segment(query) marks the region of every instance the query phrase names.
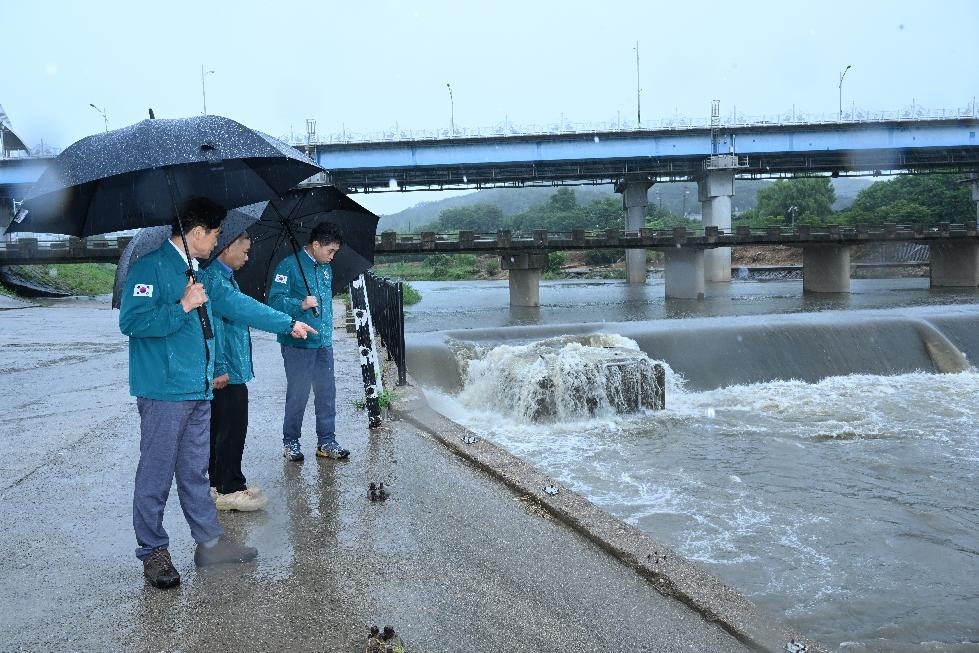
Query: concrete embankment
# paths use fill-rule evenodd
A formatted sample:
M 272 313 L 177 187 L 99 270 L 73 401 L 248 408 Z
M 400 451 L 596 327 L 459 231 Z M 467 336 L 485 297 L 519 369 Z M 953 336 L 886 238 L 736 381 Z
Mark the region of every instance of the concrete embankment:
M 549 495 L 553 479 L 430 411 L 416 387 L 399 388 L 394 419 L 372 432 L 352 401 L 362 395 L 356 342 L 340 329 L 335 330 L 340 441 L 353 452 L 348 462 L 308 460 L 299 465 L 280 456 L 280 427 L 285 384 L 277 343 L 267 333 L 254 336 L 256 380 L 250 383 L 250 432 L 243 465 L 250 484 L 260 485 L 271 500 L 267 511 L 220 515 L 227 530 L 260 550 L 257 562 L 228 568 L 194 569 L 192 541 L 172 492 L 166 520 L 174 561 L 183 578 L 178 589 L 163 592 L 146 586 L 135 557 L 131 521 L 132 480 L 138 455 L 138 416 L 128 391 L 126 343 L 106 302 L 92 301 L 0 311 L 0 390 L 6 399 L 0 435 L 0 505 L 3 591 L 0 601 L 0 651 L 359 651 L 371 624 L 392 624 L 412 651 L 782 651 L 799 634 L 760 613 L 733 590 L 563 487 Z M 392 494 L 385 502 L 370 502 L 366 487 L 382 481 Z M 311 454 L 313 442 L 311 406 L 302 443 Z M 809 641 L 807 651 L 823 650 Z

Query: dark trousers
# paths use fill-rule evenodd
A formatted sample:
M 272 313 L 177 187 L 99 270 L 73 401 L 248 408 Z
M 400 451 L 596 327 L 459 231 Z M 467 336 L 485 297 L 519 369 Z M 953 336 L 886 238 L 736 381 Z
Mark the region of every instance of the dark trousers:
M 246 384 L 229 384 L 224 389 L 215 390 L 211 405 L 209 474 L 211 484 L 219 493 L 226 494 L 246 489 L 246 480 L 241 469 L 242 459 L 248 424 L 248 393 Z

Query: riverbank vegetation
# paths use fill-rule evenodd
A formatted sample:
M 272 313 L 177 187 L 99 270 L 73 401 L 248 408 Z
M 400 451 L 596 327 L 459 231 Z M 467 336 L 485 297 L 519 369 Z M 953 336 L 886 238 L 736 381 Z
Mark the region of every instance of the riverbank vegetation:
M 5 273 L 18 279 L 18 285 L 35 286 L 50 294 L 59 294 L 79 296 L 92 296 L 112 294 L 116 265 L 109 263 L 77 263 L 75 264 L 53 264 L 6 266 Z M 11 295 L 16 294 L 13 288 L 0 283 L 0 291 Z

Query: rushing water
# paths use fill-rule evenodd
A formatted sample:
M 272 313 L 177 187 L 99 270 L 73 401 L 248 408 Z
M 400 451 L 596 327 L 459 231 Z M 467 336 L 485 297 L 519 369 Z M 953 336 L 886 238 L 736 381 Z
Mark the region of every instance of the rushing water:
M 536 464 L 570 487 L 706 568 L 761 606 L 825 645 L 845 651 L 979 651 L 979 416 L 973 407 L 979 392 L 979 372 L 972 369 L 952 374 L 912 372 L 887 376 L 849 374 L 814 381 L 774 380 L 693 391 L 670 369 L 666 410 L 626 416 L 607 413 L 578 421 L 534 423 L 506 411 L 484 372 L 460 394 L 429 389 L 430 401 L 446 415 Z M 906 314 L 922 309 L 941 316 L 941 305 L 979 303 L 976 291 L 934 292 L 923 279 L 854 280 L 851 295 L 802 296 L 800 281 L 750 282 L 709 285 L 705 301 L 665 301 L 661 281 L 633 289 L 619 282 L 551 282 L 542 284 L 540 310 L 509 310 L 505 282 L 416 283 L 424 299 L 407 314 L 407 331 L 677 318 L 676 325 L 730 322 L 733 316 L 817 311 L 824 315 Z

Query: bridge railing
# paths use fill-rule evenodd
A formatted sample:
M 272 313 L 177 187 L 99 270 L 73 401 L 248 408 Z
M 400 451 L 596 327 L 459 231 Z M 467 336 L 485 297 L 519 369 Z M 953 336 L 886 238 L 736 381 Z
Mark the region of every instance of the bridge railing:
M 508 120 L 494 125 L 472 127 L 456 126 L 451 129 L 407 129 L 396 127 L 382 131 L 362 132 L 341 131 L 309 142 L 303 138 L 286 135 L 279 138 L 297 147 L 338 144 L 522 136 L 608 133 L 647 130 L 681 130 L 710 128 L 712 124 L 710 114 L 697 117 L 674 115 L 637 123 L 617 116 L 613 119 L 602 121 L 577 122 L 562 120 L 547 124 L 518 124 Z M 974 99 L 962 106 L 951 108 L 924 107 L 914 104 L 897 109 L 880 110 L 857 107 L 844 108 L 842 115 L 835 113 L 828 114 L 798 113 L 794 110 L 762 115 L 748 115 L 734 110 L 722 117 L 720 127 L 741 127 L 883 122 L 906 120 L 928 120 L 979 117 L 979 103 Z
M 513 249 L 616 249 L 668 247 L 685 244 L 693 246 L 733 246 L 759 244 L 781 244 L 803 246 L 808 243 L 831 242 L 852 242 L 925 241 L 952 238 L 977 238 L 976 221 L 961 224 L 943 223 L 936 225 L 911 224 L 855 225 L 828 225 L 815 228 L 807 224 L 793 225 L 771 225 L 761 228 L 738 226 L 726 231 L 713 226 L 696 229 L 681 226 L 668 229 L 619 230 L 615 229 L 555 231 L 543 230 L 521 231 L 499 230 L 495 233 L 467 231 L 445 233 L 425 232 L 418 234 L 399 234 L 390 230 L 377 236 L 376 253 L 497 252 Z

